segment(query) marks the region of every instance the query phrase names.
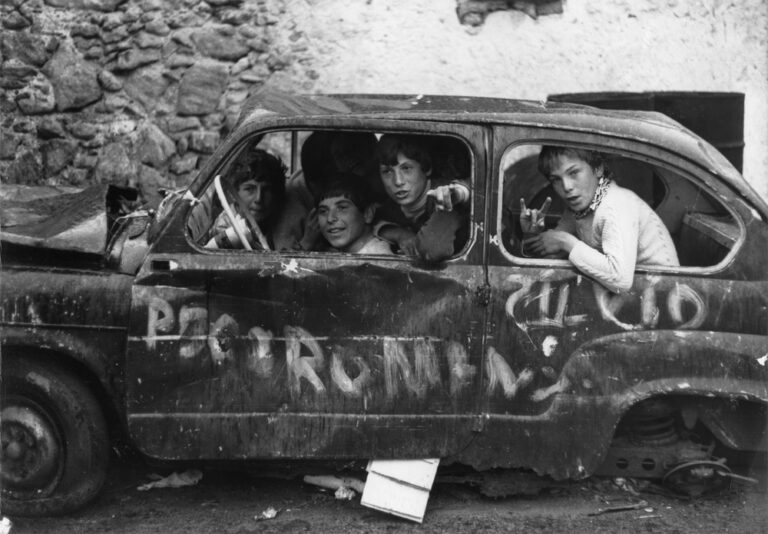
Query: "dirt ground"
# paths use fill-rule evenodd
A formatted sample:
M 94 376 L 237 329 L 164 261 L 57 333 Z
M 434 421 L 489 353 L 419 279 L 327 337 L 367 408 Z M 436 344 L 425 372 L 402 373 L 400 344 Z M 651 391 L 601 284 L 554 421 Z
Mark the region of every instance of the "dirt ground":
M 631 491 L 639 486 L 617 484 L 614 479 L 598 478 L 547 489 L 537 495 L 496 499 L 485 497 L 473 486 L 448 481 L 440 472 L 431 493 L 423 524 L 418 524 L 363 507 L 358 497 L 350 501 L 337 500 L 331 491 L 325 491 L 296 479 L 258 477 L 241 472 L 203 471 L 203 479 L 195 486 L 138 491 L 137 486 L 150 481 L 151 474 L 168 475 L 170 470 L 156 469 L 134 460 L 115 463 L 104 491 L 94 503 L 71 515 L 57 518 L 12 518 L 11 534 L 115 533 L 132 534 L 222 533 L 226 534 L 304 532 L 422 532 L 426 533 L 459 532 L 519 533 L 538 532 L 580 534 L 658 532 L 684 534 L 717 533 L 762 534 L 768 531 L 768 494 L 766 490 L 766 476 L 761 472 L 759 486 L 735 484 L 723 493 L 696 499 L 678 498 L 645 490 L 636 495 Z M 604 509 L 637 504 L 637 509 L 599 513 Z M 273 507 L 278 513 L 273 519 L 260 519 L 261 513 Z

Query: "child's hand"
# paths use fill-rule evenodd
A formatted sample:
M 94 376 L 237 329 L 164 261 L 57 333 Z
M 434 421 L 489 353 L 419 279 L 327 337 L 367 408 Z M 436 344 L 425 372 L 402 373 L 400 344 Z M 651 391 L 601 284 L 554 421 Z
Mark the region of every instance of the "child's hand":
M 401 252 L 402 253 L 409 256 L 415 256 L 419 254 L 416 247 L 416 234 L 410 233 L 409 235 L 405 236 L 398 241 L 398 246 Z
M 539 210 L 533 209 L 528 209 L 523 198 L 520 199 L 520 205 L 521 209 L 520 218 L 520 223 L 523 234 L 540 234 L 545 228 L 545 216 L 551 204 L 551 197 L 547 197 L 542 206 Z
M 548 230 L 538 235 L 528 238 L 523 241 L 524 250 L 538 257 L 553 256 L 561 254 L 567 255 L 579 241 L 576 237 L 569 233 L 559 230 Z
M 465 185 L 455 182 L 448 185 L 442 185 L 428 191 L 426 195 L 435 198 L 436 209 L 440 211 L 452 211 L 454 206 L 462 204 L 468 201 L 469 197 L 469 190 Z
M 304 233 L 300 241 L 300 245 L 303 250 L 313 250 L 315 247 L 320 237 L 321 233 L 318 221 L 317 209 L 313 208 L 308 214 L 305 223 Z

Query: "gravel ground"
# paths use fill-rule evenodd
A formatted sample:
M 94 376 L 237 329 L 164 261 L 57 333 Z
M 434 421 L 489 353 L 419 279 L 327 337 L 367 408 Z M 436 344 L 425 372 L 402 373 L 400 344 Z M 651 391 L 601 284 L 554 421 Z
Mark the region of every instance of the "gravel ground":
M 617 485 L 614 480 L 597 478 L 547 489 L 533 496 L 492 499 L 483 496 L 476 488 L 463 484 L 440 482 L 440 475 L 432 490 L 424 521 L 421 525 L 363 507 L 357 498 L 350 501 L 336 500 L 333 493 L 302 483 L 301 478 L 291 479 L 257 477 L 241 472 L 204 471 L 203 479 L 195 486 L 137 491 L 138 486 L 149 481 L 152 473 L 171 474 L 168 470 L 156 469 L 136 461 L 114 463 L 107 487 L 96 501 L 75 514 L 56 518 L 12 518 L 11 534 L 111 533 L 138 534 L 222 533 L 235 534 L 258 532 L 423 532 L 427 533 L 458 532 L 520 533 L 537 532 L 580 534 L 657 532 L 672 533 L 768 533 L 768 502 L 765 477 L 760 473 L 761 484 L 757 486 L 733 485 L 730 490 L 704 498 L 686 499 L 645 491 L 634 495 L 626 484 Z M 636 509 L 599 513 L 601 509 L 637 504 L 646 501 Z M 269 508 L 274 508 L 278 514 L 272 519 L 258 518 Z

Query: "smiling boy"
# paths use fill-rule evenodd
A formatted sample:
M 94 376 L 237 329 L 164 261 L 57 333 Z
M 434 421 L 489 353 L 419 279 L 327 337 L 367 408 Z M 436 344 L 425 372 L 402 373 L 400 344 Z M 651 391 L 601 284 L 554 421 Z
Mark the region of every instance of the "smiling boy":
M 321 195 L 317 207 L 318 225 L 323 236 L 334 249 L 341 252 L 360 254 L 393 254 L 390 245 L 385 241 L 373 235 L 371 224 L 374 214 L 374 207 L 359 187 L 355 185 L 354 180 L 359 178 L 353 177 L 345 177 L 332 183 Z

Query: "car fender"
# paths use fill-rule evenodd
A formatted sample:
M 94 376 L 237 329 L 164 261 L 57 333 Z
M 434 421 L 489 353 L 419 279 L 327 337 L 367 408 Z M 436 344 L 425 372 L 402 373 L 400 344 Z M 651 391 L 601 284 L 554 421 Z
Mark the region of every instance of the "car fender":
M 106 332 L 94 329 L 70 331 L 65 329 L 16 326 L 3 326 L 2 354 L 4 358 L 11 357 L 27 358 L 31 357 L 50 358 L 81 369 L 98 381 L 102 389 L 108 392 L 115 408 L 121 408 L 118 400 L 123 398 L 122 370 L 125 342 L 124 333 Z
M 571 354 L 564 366 L 560 381 L 568 382 L 568 387 L 561 390 L 579 397 L 601 396 L 614 398 L 613 402 L 619 409 L 623 409 L 642 399 L 659 394 L 671 393 L 738 398 L 768 403 L 768 369 L 765 356 L 768 351 L 768 336 L 752 335 L 710 331 L 655 330 L 620 333 L 602 337 L 583 344 Z

